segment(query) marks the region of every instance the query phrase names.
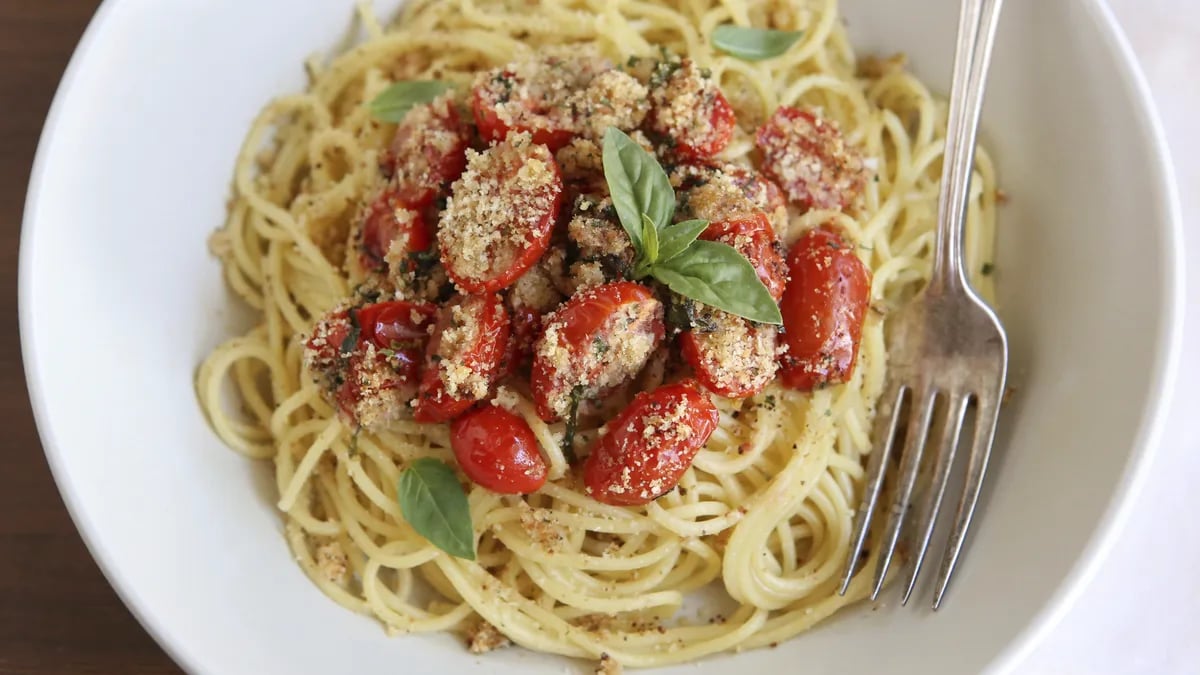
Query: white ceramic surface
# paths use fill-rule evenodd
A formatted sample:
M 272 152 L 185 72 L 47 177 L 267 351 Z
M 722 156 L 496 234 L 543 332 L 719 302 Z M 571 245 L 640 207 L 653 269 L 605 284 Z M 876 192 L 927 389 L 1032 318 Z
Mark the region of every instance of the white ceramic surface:
M 1019 669 L 1021 673 L 1053 675 L 1108 673 L 1120 674 L 1191 675 L 1200 672 L 1200 534 L 1200 518 L 1195 517 L 1200 500 L 1195 478 L 1200 475 L 1200 332 L 1200 174 L 1200 127 L 1195 123 L 1200 106 L 1200 88 L 1189 84 L 1200 61 L 1200 4 L 1192 0 L 1108 0 L 1141 63 L 1160 112 L 1176 169 L 1182 207 L 1187 275 L 1184 348 L 1178 365 L 1177 388 L 1167 417 L 1166 432 L 1118 542 L 1076 604 Z
M 221 220 L 234 154 L 249 121 L 268 97 L 301 87 L 303 57 L 338 40 L 349 20 L 349 0 L 294 3 L 283 0 L 108 0 L 84 39 L 51 111 L 34 170 L 23 233 L 20 280 L 22 335 L 33 403 L 52 468 L 73 516 L 107 575 L 146 626 L 188 670 L 217 673 L 322 673 L 354 671 L 561 673 L 567 662 L 509 649 L 483 658 L 468 655 L 447 635 L 387 639 L 377 624 L 336 607 L 309 584 L 286 553 L 264 466 L 253 466 L 219 445 L 195 405 L 191 381 L 196 363 L 239 322 L 204 239 Z M 957 673 L 1010 665 L 1060 614 L 1111 540 L 1157 435 L 1179 341 L 1179 225 L 1161 140 L 1128 52 L 1104 9 L 1090 0 L 1010 0 L 1003 20 L 984 125 L 1013 202 L 1003 211 L 997 264 L 1004 317 L 1010 328 L 1018 395 L 1009 408 L 985 509 L 947 607 L 939 614 L 887 606 L 855 612 L 777 649 L 711 659 L 688 673 L 803 666 L 804 672 L 886 672 Z M 860 48 L 908 52 L 919 74 L 936 84 L 947 80 L 954 22 L 953 0 L 913 0 L 903 3 L 842 0 Z

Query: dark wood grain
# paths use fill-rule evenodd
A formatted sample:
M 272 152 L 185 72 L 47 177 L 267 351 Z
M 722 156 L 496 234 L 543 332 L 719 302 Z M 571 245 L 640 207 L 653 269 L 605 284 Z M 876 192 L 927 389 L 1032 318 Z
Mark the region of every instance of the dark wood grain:
M 0 0 L 0 253 L 3 275 L 0 285 L 0 314 L 5 320 L 0 336 L 0 419 L 6 443 L 0 475 L 0 673 L 72 673 L 139 674 L 180 672 L 119 601 L 93 562 L 69 518 L 47 468 L 29 407 L 20 355 L 17 319 L 17 265 L 19 236 L 26 186 L 41 126 L 61 74 L 99 0 Z

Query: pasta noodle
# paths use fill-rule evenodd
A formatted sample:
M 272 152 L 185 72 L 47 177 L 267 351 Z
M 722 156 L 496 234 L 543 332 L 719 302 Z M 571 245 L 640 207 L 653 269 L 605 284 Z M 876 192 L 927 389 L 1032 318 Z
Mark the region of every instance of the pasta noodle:
M 305 572 L 322 591 L 348 609 L 374 616 L 393 633 L 471 629 L 483 619 L 510 640 L 531 649 L 574 657 L 614 659 L 627 667 L 650 667 L 693 660 L 712 653 L 766 646 L 798 634 L 866 595 L 874 560 L 868 560 L 843 597 L 836 592 L 861 486 L 874 411 L 886 374 L 885 316 L 919 291 L 930 270 L 946 106 L 895 61 L 857 61 L 833 0 L 675 0 L 663 3 L 638 0 L 416 0 L 388 27 L 364 5 L 358 11 L 366 39 L 330 61 L 311 59 L 309 91 L 276 99 L 256 118 L 237 160 L 229 219 L 210 241 L 230 286 L 261 317 L 254 329 L 221 345 L 200 365 L 196 382 L 199 399 L 220 439 L 248 457 L 272 460 L 288 544 Z M 415 533 L 401 515 L 395 489 L 402 469 L 418 457 L 452 460 L 447 426 L 402 422 L 379 434 L 358 433 L 343 423 L 304 372 L 301 355 L 313 322 L 351 292 L 351 283 L 342 268 L 346 234 L 391 128 L 371 119 L 365 104 L 396 79 L 441 79 L 467 85 L 472 74 L 551 45 L 589 43 L 619 64 L 631 54 L 653 56 L 661 46 L 710 67 L 738 114 L 739 128 L 722 159 L 745 162 L 754 148 L 753 131 L 781 103 L 818 107 L 874 163 L 858 217 L 823 210 L 794 215 L 780 236 L 789 243 L 807 228 L 832 220 L 846 231 L 873 272 L 872 307 L 866 320 L 858 364 L 850 382 L 804 394 L 774 385 L 749 400 L 718 399 L 721 423 L 675 490 L 641 508 L 602 505 L 582 493 L 559 447 L 563 424 L 545 424 L 522 397 L 512 403 L 534 430 L 550 467 L 550 482 L 531 496 L 504 496 L 473 486 L 468 500 L 479 543 L 476 562 L 450 557 Z M 988 297 L 997 190 L 993 165 L 983 149 L 977 154 L 965 245 L 974 284 Z M 748 63 L 715 51 L 706 39 L 716 25 L 730 23 L 804 31 L 800 41 L 779 58 Z M 672 619 L 686 599 L 702 591 L 711 609 L 699 620 Z

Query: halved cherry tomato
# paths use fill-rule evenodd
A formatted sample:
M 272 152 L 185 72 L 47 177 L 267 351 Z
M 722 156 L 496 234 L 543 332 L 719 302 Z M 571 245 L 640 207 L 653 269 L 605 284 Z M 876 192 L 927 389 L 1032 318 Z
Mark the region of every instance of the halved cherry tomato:
M 381 333 L 397 333 L 396 324 L 406 324 L 402 331 L 407 335 L 429 319 L 428 307 L 406 303 L 382 303 L 361 308 L 334 312 L 320 320 L 307 344 L 306 361 L 323 384 L 326 395 L 351 424 L 371 427 L 407 415 L 410 401 L 416 396 L 421 344 L 411 341 L 402 348 L 369 351 L 363 347 L 371 342 L 382 347 Z M 397 313 L 400 305 L 407 305 L 411 311 L 405 311 L 406 320 L 390 319 L 389 315 Z M 351 314 L 359 327 L 356 340 L 351 344 L 346 343 L 353 330 Z
M 570 142 L 575 134 L 568 125 L 569 119 L 550 114 L 556 108 L 543 102 L 530 99 L 513 99 L 514 93 L 522 91 L 522 83 L 514 73 L 505 71 L 475 87 L 472 94 L 471 103 L 472 111 L 482 139 L 490 143 L 502 142 L 511 131 L 526 132 L 532 136 L 533 142 L 547 146 L 552 151 L 556 151 Z M 512 124 L 505 123 L 498 108 L 502 105 L 519 108 L 520 113 Z
M 774 326 L 758 325 L 743 318 L 717 311 L 712 318 L 716 330 L 709 332 L 688 331 L 681 334 L 679 338 L 681 353 L 702 385 L 710 391 L 729 398 L 743 398 L 758 393 L 773 380 L 777 370 L 776 353 L 777 330 Z
M 853 203 L 866 184 L 867 172 L 861 153 L 846 144 L 836 124 L 809 111 L 781 105 L 766 123 L 757 130 L 756 143 L 763 153 L 762 169 L 785 190 L 791 200 L 806 209 L 843 209 Z
M 731 141 L 736 124 L 736 117 L 731 105 L 715 83 L 690 59 L 684 59 L 662 84 L 652 88 L 650 96 L 653 107 L 649 117 L 652 130 L 671 139 L 676 155 L 686 160 L 707 160 L 721 152 Z M 695 100 L 697 105 L 686 110 L 677 110 L 678 100 Z
M 526 139 L 511 139 L 498 144 L 471 158 L 466 173 L 454 185 L 451 203 L 441 215 L 438 233 L 442 262 L 455 285 L 465 293 L 489 293 L 505 288 L 528 270 L 547 250 L 562 200 L 563 185 L 557 164 L 546 146 L 530 142 Z
M 367 209 L 362 225 L 362 238 L 360 246 L 360 262 L 365 269 L 386 270 L 387 264 L 385 257 L 395 241 L 401 237 L 406 237 L 403 250 L 407 252 L 419 252 L 428 250 L 432 244 L 433 237 L 425 220 L 417 210 L 408 208 L 400 199 L 395 189 L 390 188 L 381 192 Z
M 404 301 L 389 301 L 364 306 L 356 313 L 362 340 L 373 340 L 380 348 L 392 349 L 398 344 L 407 346 L 417 342 L 423 346 L 429 335 L 427 328 L 433 321 L 437 311 L 437 306 L 427 303 L 415 303 Z
M 544 331 L 535 348 L 531 379 L 532 394 L 540 417 L 549 422 L 562 418 L 569 412 L 571 396 L 591 398 L 633 377 L 640 371 L 664 335 L 663 306 L 648 288 L 633 282 L 622 281 L 590 288 L 573 296 L 544 320 Z
M 727 175 L 757 207 L 769 214 L 782 207 L 786 207 L 786 199 L 780 187 L 772 180 L 757 171 L 740 166 L 732 164 L 721 166 L 721 171 Z
M 503 494 L 525 494 L 536 491 L 546 482 L 547 467 L 534 434 L 523 418 L 498 406 L 486 404 L 455 419 L 450 428 L 450 444 L 460 467 L 473 482 L 491 491 Z
M 432 203 L 440 191 L 458 177 L 466 166 L 465 151 L 468 145 L 468 136 L 450 97 L 443 97 L 433 102 L 413 107 L 398 125 L 389 150 L 393 164 L 395 191 L 399 200 L 413 209 L 418 210 Z
M 783 343 L 788 347 L 781 360 L 780 378 L 785 386 L 805 392 L 826 384 L 845 382 L 853 372 L 870 297 L 871 272 L 855 254 L 853 246 L 835 232 L 818 228 L 806 232 L 791 249 L 788 258 L 790 278 L 780 305 L 784 323 Z
M 690 466 L 696 454 L 718 426 L 720 415 L 715 405 L 693 382 L 684 381 L 637 394 L 629 405 L 607 425 L 608 432 L 596 440 L 583 466 L 583 476 L 586 492 L 598 501 L 613 505 L 644 505 L 672 490 Z
M 418 399 L 415 405 L 415 419 L 419 422 L 445 422 L 466 411 L 476 402 L 487 397 L 498 376 L 510 332 L 510 320 L 499 296 L 466 296 L 439 309 L 431 340 L 427 345 Z
M 675 152 L 683 158 L 697 160 L 712 158 L 722 151 L 732 139 L 737 117 L 728 101 L 721 92 L 717 91 L 710 102 L 706 102 L 702 107 L 706 115 L 703 133 L 685 134 L 675 137 Z
M 731 220 L 713 222 L 701 233 L 700 239 L 723 242 L 734 248 L 751 262 L 755 269 L 759 278 L 776 301 L 782 297 L 786 283 L 787 269 L 782 257 L 776 247 L 776 237 L 769 221 L 763 211 L 756 211 L 752 216 Z

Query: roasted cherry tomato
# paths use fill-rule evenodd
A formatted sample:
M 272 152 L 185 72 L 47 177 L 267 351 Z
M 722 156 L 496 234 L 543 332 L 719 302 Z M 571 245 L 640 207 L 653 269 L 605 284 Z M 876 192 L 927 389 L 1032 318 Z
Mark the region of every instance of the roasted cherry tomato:
M 547 146 L 552 152 L 560 149 L 572 140 L 574 133 L 569 126 L 569 118 L 554 114 L 556 108 L 546 102 L 527 98 L 514 98 L 515 92 L 522 91 L 521 81 L 514 73 L 506 71 L 476 86 L 472 92 L 471 107 L 481 138 L 488 143 L 502 142 L 511 131 L 531 133 L 533 142 Z
M 379 347 L 387 349 L 395 348 L 397 344 L 404 346 L 419 344 L 423 347 L 429 335 L 427 328 L 433 322 L 437 309 L 434 305 L 427 303 L 415 303 L 403 301 L 391 301 L 367 305 L 359 309 L 356 314 L 362 340 L 373 340 Z
M 743 398 L 757 393 L 773 380 L 777 370 L 776 350 L 777 330 L 774 326 L 758 325 L 743 318 L 722 312 L 714 312 L 712 319 L 714 329 L 708 332 L 688 331 L 680 334 L 679 343 L 682 355 L 704 387 L 713 392 L 729 398 Z
M 523 418 L 498 406 L 486 404 L 455 419 L 450 429 L 450 443 L 459 465 L 467 476 L 475 483 L 494 492 L 505 494 L 525 494 L 536 491 L 546 482 L 547 467 L 535 435 Z
M 662 386 L 652 391 L 638 393 L 629 405 L 607 425 L 607 432 L 596 440 L 583 466 L 583 476 L 586 492 L 598 501 L 613 505 L 644 505 L 673 489 L 691 464 L 696 454 L 717 427 L 720 419 L 718 408 L 690 380 Z
M 755 268 L 759 278 L 777 302 L 782 296 L 786 282 L 787 270 L 782 257 L 777 249 L 775 234 L 765 214 L 757 210 L 752 216 L 731 220 L 713 222 L 701 233 L 700 239 L 723 242 L 731 246 L 748 259 Z
M 403 344 L 395 343 L 385 352 L 382 347 L 382 335 L 415 334 L 431 317 L 431 307 L 406 303 L 381 303 L 358 309 L 336 311 L 320 320 L 306 346 L 306 362 L 321 384 L 328 398 L 351 424 L 375 429 L 407 414 L 409 402 L 417 393 L 420 358 L 423 341 L 409 340 Z M 347 342 L 357 324 L 357 340 Z M 404 305 L 403 318 L 391 316 L 400 312 Z
M 786 199 L 782 191 L 776 183 L 759 172 L 738 165 L 725 165 L 720 168 L 743 192 L 746 197 L 759 208 L 769 214 L 778 209 L 786 206 Z
M 521 307 L 512 310 L 510 338 L 502 370 L 506 375 L 514 373 L 521 367 L 530 363 L 536 342 L 542 332 L 542 315 L 528 307 Z
M 811 112 L 781 105 L 766 123 L 757 130 L 756 143 L 763 153 L 763 170 L 785 190 L 792 201 L 806 209 L 843 209 L 852 204 L 865 186 L 868 174 L 861 153 L 846 144 L 836 124 Z
M 470 296 L 448 304 L 439 310 L 431 339 L 428 343 L 414 418 L 420 422 L 445 422 L 466 411 L 476 402 L 487 397 L 498 375 L 509 337 L 510 321 L 499 295 Z
M 636 283 L 622 281 L 590 288 L 575 295 L 544 319 L 542 335 L 535 348 L 531 379 L 532 393 L 539 415 L 548 422 L 560 419 L 568 415 L 572 397 L 592 398 L 634 377 L 640 370 L 664 336 L 663 305 L 648 288 Z
M 415 211 L 432 203 L 441 191 L 461 174 L 466 164 L 465 151 L 468 145 L 468 136 L 451 99 L 447 96 L 411 109 L 398 125 L 390 147 L 390 152 L 393 164 L 393 181 L 398 199 Z
M 507 287 L 528 270 L 547 250 L 562 200 L 563 185 L 557 164 L 546 146 L 533 143 L 523 136 L 509 139 L 471 157 L 466 171 L 452 189 L 452 199 L 440 218 L 438 233 L 442 261 L 451 280 L 465 293 L 488 293 Z
M 653 106 L 649 117 L 651 128 L 656 132 L 669 138 L 676 154 L 684 160 L 707 160 L 721 152 L 731 141 L 736 124 L 736 116 L 731 106 L 716 84 L 691 59 L 684 59 L 661 84 L 652 87 L 650 95 Z
M 360 245 L 360 262 L 365 269 L 382 270 L 388 266 L 385 257 L 397 239 L 404 236 L 403 252 L 423 252 L 430 248 L 433 238 L 425 220 L 418 211 L 405 206 L 394 189 L 390 188 L 381 192 L 366 210 L 362 225 L 362 237 Z
M 780 379 L 789 388 L 807 391 L 822 385 L 843 382 L 849 379 L 855 365 L 871 291 L 871 272 L 855 254 L 854 247 L 837 233 L 824 229 L 814 229 L 805 233 L 792 248 L 787 259 L 790 276 L 780 307 L 784 322 L 783 341 L 787 348 L 781 360 Z

